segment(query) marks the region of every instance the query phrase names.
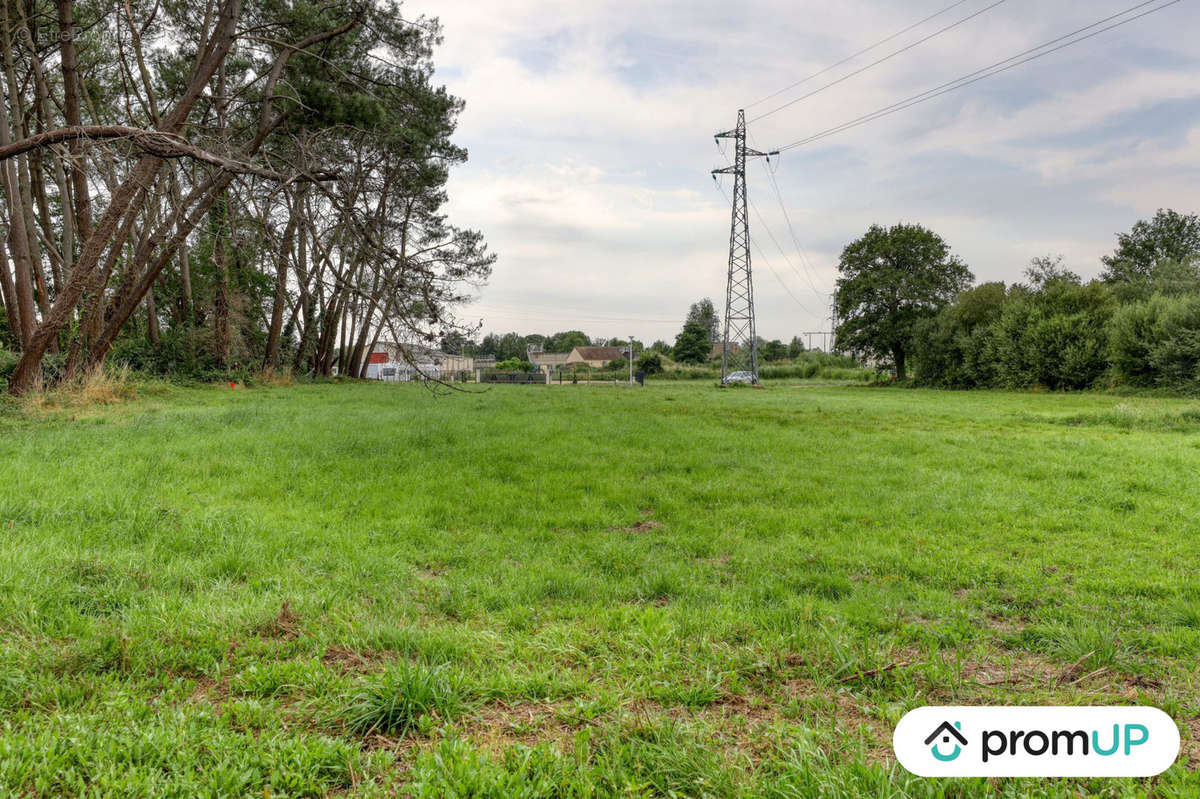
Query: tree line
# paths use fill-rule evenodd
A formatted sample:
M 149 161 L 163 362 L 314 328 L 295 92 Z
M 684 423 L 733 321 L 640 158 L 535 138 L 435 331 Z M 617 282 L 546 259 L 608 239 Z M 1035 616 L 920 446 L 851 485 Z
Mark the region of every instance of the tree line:
M 548 335 L 511 332 L 502 334 L 490 333 L 477 341 L 461 334 L 446 336 L 441 343 L 443 350 L 450 353 L 489 357 L 494 357 L 499 361 L 526 359 L 530 345 L 551 353 L 567 353 L 576 347 L 593 346 L 610 346 L 629 347 L 629 336 L 592 337 L 580 330 L 569 330 Z M 663 340 L 657 340 L 647 346 L 640 340 L 633 338 L 635 351 L 653 352 L 682 364 L 698 365 L 710 362 L 715 348 L 719 348 L 722 340 L 719 316 L 711 299 L 703 298 L 690 306 L 673 344 Z M 758 338 L 759 359 L 766 362 L 780 362 L 795 359 L 806 351 L 802 341 L 797 335 L 788 342 Z M 738 346 L 748 346 L 749 342 L 740 342 Z
M 432 82 L 434 49 L 441 39 L 436 19 L 406 20 L 390 0 L 324 3 L 301 0 L 130 0 L 82 4 L 69 0 L 5 0 L 0 34 L 5 102 L 0 110 L 0 211 L 6 232 L 0 243 L 0 346 L 12 354 L 3 365 L 10 392 L 21 393 L 48 379 L 72 376 L 112 358 L 158 372 L 285 368 L 321 373 L 359 374 L 378 339 L 431 343 L 464 329 L 450 310 L 489 275 L 494 260 L 479 233 L 451 225 L 442 210 L 449 170 L 468 157 L 451 139 L 463 102 Z
M 836 299 L 841 322 L 836 332 L 840 345 L 894 368 L 899 379 L 907 379 L 910 362 L 916 384 L 947 388 L 1028 388 L 1071 389 L 1123 385 L 1189 391 L 1200 390 L 1200 216 L 1160 209 L 1152 219 L 1139 221 L 1127 232 L 1118 235 L 1115 250 L 1101 259 L 1103 268 L 1097 279 L 1084 280 L 1058 257 L 1035 257 L 1017 283 L 987 282 L 976 286 L 969 270 L 940 237 L 918 225 L 877 226 L 843 250 Z

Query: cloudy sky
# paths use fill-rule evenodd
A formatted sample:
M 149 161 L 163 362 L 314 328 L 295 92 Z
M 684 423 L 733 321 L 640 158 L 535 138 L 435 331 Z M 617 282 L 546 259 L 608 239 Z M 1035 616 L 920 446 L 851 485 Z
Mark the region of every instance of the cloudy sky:
M 729 219 L 728 203 L 708 173 L 728 162 L 711 135 L 732 127 L 741 106 L 752 119 L 978 12 L 975 18 L 811 97 L 750 124 L 750 136 L 759 149 L 773 149 L 916 94 L 1134 6 L 1139 0 L 1001 0 L 967 0 L 923 25 L 818 78 L 762 102 L 758 101 L 950 5 L 951 0 L 841 0 L 837 2 L 562 0 L 406 0 L 405 13 L 439 17 L 446 40 L 435 56 L 439 80 L 467 102 L 457 137 L 472 157 L 451 179 L 451 220 L 481 230 L 500 257 L 492 278 L 462 317 L 482 320 L 485 331 L 551 332 L 578 327 L 593 335 L 673 340 L 689 304 L 707 295 L 723 307 Z M 1182 0 L 1169 8 L 993 78 L 813 144 L 788 150 L 770 165 L 792 225 L 790 231 L 764 163 L 748 168 L 759 332 L 769 339 L 825 329 L 839 251 L 873 223 L 920 222 L 941 234 L 981 280 L 1017 281 L 1032 256 L 1061 253 L 1076 272 L 1092 277 L 1118 233 L 1161 206 L 1200 212 L 1200 0 Z

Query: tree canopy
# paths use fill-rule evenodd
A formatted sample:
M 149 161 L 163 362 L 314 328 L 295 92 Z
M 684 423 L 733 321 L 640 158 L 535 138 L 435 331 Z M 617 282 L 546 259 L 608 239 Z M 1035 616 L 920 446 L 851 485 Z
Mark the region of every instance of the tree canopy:
M 915 326 L 920 320 L 934 315 L 972 282 L 972 274 L 940 236 L 917 224 L 899 224 L 889 228 L 873 225 L 865 235 L 848 245 L 841 255 L 836 293 L 836 302 L 840 324 L 835 332 L 839 348 L 879 358 L 893 358 L 898 378 L 905 379 L 907 357 L 912 347 Z
M 1128 233 L 1118 234 L 1118 245 L 1112 254 L 1101 259 L 1105 267 L 1103 278 L 1109 282 L 1139 282 L 1149 277 L 1160 262 L 1169 260 L 1178 263 L 1185 263 L 1200 258 L 1200 216 L 1193 214 L 1182 214 L 1173 210 L 1159 209 L 1151 220 L 1139 220 Z
M 686 321 L 696 323 L 706 330 L 710 349 L 722 340 L 722 336 L 720 328 L 720 319 L 712 300 L 707 297 L 690 306 Z

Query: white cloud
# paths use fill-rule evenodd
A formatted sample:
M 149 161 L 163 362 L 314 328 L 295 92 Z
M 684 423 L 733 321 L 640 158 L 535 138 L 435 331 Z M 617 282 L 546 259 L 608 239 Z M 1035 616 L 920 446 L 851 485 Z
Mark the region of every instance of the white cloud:
M 486 5 L 475 2 L 410 0 L 405 12 L 438 15 L 445 26 L 445 44 L 434 57 L 452 91 L 467 100 L 457 139 L 471 150 L 471 162 L 457 171 L 450 184 L 452 221 L 481 229 L 500 258 L 491 283 L 468 315 L 482 313 L 488 329 L 545 330 L 575 327 L 610 336 L 628 324 L 644 338 L 672 337 L 688 304 L 702 296 L 723 297 L 729 211 L 706 172 L 723 163 L 709 136 L 733 124 L 735 109 L 915 21 L 940 5 L 894 0 L 857 0 L 800 7 L 784 0 L 754 0 L 748 3 L 520 0 Z M 1186 125 L 1200 107 L 1200 65 L 1191 46 L 1198 12 L 1184 4 L 970 88 L 783 156 L 776 173 L 810 267 L 797 255 L 762 167 L 752 166 L 750 186 L 756 204 L 792 261 L 788 265 L 752 214 L 754 235 L 767 259 L 755 269 L 761 333 L 782 338 L 821 326 L 840 248 L 874 222 L 921 221 L 945 236 L 982 279 L 1017 279 L 1031 256 L 1062 251 L 1078 272 L 1094 274 L 1115 233 L 1161 205 L 1194 211 L 1200 130 Z M 1129 6 L 1128 0 L 1065 0 L 1055 5 L 1012 0 L 947 34 L 751 126 L 759 147 L 776 146 L 890 103 Z M 808 90 L 987 4 L 977 0 L 833 73 L 803 86 Z M 774 101 L 753 106 L 750 116 L 772 107 Z

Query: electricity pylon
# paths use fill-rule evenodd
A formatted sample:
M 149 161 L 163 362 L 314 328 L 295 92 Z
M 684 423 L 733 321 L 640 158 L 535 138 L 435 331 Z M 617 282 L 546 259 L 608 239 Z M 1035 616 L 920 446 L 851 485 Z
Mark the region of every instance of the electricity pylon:
M 724 331 L 722 347 L 722 384 L 726 383 L 730 373 L 740 371 L 749 372 L 753 383 L 758 384 L 758 361 L 748 220 L 745 164 L 748 157 L 768 157 L 778 152 L 765 153 L 746 147 L 746 127 L 744 110 L 739 110 L 736 129 L 716 134 L 715 139 L 735 139 L 735 160 L 731 166 L 711 171 L 715 181 L 718 174 L 733 174 L 734 178 Z M 737 348 L 738 342 L 746 342 L 745 348 Z

